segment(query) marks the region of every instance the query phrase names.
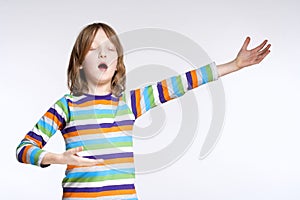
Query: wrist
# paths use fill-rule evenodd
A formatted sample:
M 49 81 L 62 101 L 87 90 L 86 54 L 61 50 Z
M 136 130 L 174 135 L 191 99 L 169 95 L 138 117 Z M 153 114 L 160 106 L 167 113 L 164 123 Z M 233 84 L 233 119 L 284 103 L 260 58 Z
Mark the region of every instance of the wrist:
M 45 165 L 48 164 L 65 164 L 65 160 L 62 154 L 58 154 L 49 152 L 47 152 L 42 161 L 41 164 Z
M 236 71 L 241 69 L 242 68 L 239 64 L 239 63 L 237 59 L 234 59 L 234 60 L 230 62 L 230 65 L 232 69 L 232 71 Z

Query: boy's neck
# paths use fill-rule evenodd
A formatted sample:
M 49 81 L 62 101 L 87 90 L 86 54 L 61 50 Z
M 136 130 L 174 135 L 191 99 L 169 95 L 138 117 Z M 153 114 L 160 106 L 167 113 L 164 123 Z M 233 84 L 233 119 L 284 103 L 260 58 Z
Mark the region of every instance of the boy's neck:
M 111 93 L 112 92 L 111 88 L 111 84 L 109 81 L 109 84 L 98 84 L 97 86 L 89 87 L 89 91 L 88 92 L 89 94 L 98 95 L 106 95 Z

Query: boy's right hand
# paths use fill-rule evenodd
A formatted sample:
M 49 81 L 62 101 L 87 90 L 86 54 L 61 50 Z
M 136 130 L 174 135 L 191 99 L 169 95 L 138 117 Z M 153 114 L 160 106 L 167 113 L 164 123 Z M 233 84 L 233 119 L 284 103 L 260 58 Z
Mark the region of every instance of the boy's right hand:
M 59 154 L 48 152 L 45 155 L 41 163 L 41 164 L 45 165 L 50 164 L 63 164 L 81 166 L 93 166 L 99 164 L 104 163 L 104 160 L 102 159 L 94 159 L 84 158 L 77 155 L 77 153 L 83 151 L 83 147 L 81 146 L 82 147 L 78 147 L 70 149 L 69 149 L 61 154 Z

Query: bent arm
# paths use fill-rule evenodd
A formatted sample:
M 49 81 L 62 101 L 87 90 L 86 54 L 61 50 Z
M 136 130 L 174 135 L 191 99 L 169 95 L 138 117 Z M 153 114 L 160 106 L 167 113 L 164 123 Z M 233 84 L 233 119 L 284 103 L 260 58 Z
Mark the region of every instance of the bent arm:
M 48 152 L 42 149 L 46 144 L 49 139 L 55 134 L 57 130 L 62 130 L 65 126 L 67 122 L 69 117 L 68 112 L 67 100 L 63 97 L 55 102 L 39 120 L 29 132 L 25 136 L 17 147 L 16 150 L 16 157 L 19 162 L 27 164 L 30 164 L 44 168 L 49 166 L 51 164 L 47 164 L 41 163 L 43 159 Z

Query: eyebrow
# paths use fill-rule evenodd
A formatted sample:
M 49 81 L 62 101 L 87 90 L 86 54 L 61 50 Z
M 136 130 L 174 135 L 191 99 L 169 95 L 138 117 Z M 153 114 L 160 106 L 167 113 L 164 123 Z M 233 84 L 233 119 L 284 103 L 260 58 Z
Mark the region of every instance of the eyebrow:
M 103 42 L 100 44 L 105 43 L 106 43 L 110 45 L 114 45 L 110 40 L 109 41 Z M 94 41 L 93 41 L 91 45 L 95 44 L 95 45 L 99 46 L 99 43 Z

